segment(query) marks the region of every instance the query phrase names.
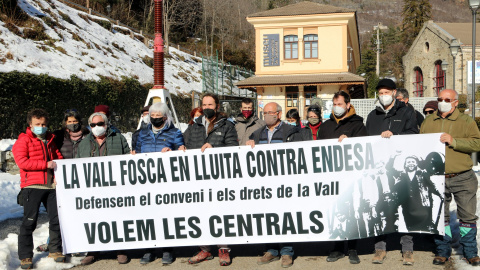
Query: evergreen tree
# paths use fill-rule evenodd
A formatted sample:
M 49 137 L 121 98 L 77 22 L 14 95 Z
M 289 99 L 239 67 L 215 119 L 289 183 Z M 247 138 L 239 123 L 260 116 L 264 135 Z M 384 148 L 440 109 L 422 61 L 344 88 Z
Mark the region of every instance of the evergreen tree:
M 413 41 L 419 33 L 423 26 L 425 22 L 431 19 L 431 5 L 429 0 L 405 0 L 402 12 L 403 19 L 402 28 L 402 40 L 406 48 L 409 48 Z

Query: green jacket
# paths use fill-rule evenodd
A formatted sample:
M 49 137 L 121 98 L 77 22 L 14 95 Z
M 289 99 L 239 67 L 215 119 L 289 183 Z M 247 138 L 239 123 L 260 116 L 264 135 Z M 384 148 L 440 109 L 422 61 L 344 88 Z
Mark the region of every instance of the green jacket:
M 121 133 L 117 133 L 109 128 L 107 131 L 106 144 L 106 154 L 103 155 L 106 156 L 128 154 L 130 153 L 130 149 L 128 144 L 125 138 Z M 95 157 L 99 156 L 99 146 L 94 137 L 92 133 L 90 133 L 79 143 L 77 153 L 77 158 L 90 157 Z
M 442 118 L 436 113 L 426 117 L 421 126 L 420 133 L 445 133 L 450 134 L 453 138 L 452 144 L 445 147 L 445 173 L 448 174 L 464 172 L 472 168 L 473 164 L 470 156 L 472 152 L 476 152 L 480 151 L 480 132 L 474 120 L 469 116 L 462 113 L 456 108 L 453 113 L 446 118 Z

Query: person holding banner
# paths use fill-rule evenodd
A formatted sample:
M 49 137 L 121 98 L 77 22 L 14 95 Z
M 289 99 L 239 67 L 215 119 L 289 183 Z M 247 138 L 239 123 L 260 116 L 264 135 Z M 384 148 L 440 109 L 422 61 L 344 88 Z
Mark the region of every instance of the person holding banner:
M 320 125 L 322 124 L 322 115 L 321 108 L 317 105 L 315 104 L 310 106 L 307 110 L 307 117 L 308 123 L 304 128 L 309 131 L 310 136 L 310 140 L 316 140 L 317 137 L 320 129 Z
M 350 102 L 350 95 L 343 91 L 339 91 L 333 95 L 333 109 L 329 119 L 323 123 L 318 133 L 317 140 L 338 138 L 339 142 L 348 137 L 352 137 L 367 136 L 366 126 L 363 123 L 363 118 L 357 115 L 353 106 Z M 326 260 L 329 262 L 334 262 L 345 256 L 344 247 L 344 241 L 335 241 L 334 250 L 329 255 Z M 355 264 L 361 263 L 357 254 L 356 247 L 357 240 L 349 240 L 347 241 L 349 259 L 350 263 Z M 349 201 L 354 201 L 351 197 Z M 350 217 L 355 215 L 346 215 Z M 355 221 L 351 223 L 358 223 Z
M 174 150 L 183 150 L 185 149 L 183 137 L 181 131 L 174 127 L 170 111 L 166 103 L 155 103 L 149 107 L 150 123 L 145 128 L 140 130 L 136 145 L 135 153 L 166 152 Z M 149 249 L 140 260 L 140 264 L 147 264 L 155 260 L 155 249 Z M 174 260 L 171 249 L 163 249 L 162 264 L 171 264 Z
M 211 93 L 207 93 L 202 98 L 202 103 L 203 115 L 198 118 L 192 125 L 188 127 L 185 133 L 189 134 L 185 143 L 187 149 L 199 149 L 203 152 L 208 148 L 232 146 L 239 146 L 237 132 L 233 123 L 227 119 L 226 115 L 219 112 L 220 104 L 218 96 Z M 210 248 L 209 246 L 201 246 L 199 251 L 187 261 L 191 264 L 194 264 L 213 259 Z M 231 264 L 230 254 L 230 248 L 226 245 L 218 245 L 219 262 L 221 266 L 227 266 Z
M 188 122 L 188 126 L 189 126 L 193 125 L 196 120 L 197 119 L 201 116 L 203 115 L 203 111 L 201 107 L 195 107 L 190 113 L 190 121 Z M 184 140 L 185 141 L 187 141 L 191 131 L 192 130 L 187 128 L 183 134 Z
M 27 113 L 27 122 L 28 126 L 25 133 L 21 133 L 12 148 L 12 152 L 16 163 L 20 169 L 21 183 L 20 181 L 21 190 L 18 196 L 18 202 L 23 208 L 23 218 L 18 239 L 18 254 L 22 269 L 29 269 L 33 267 L 33 240 L 32 233 L 36 228 L 40 205 L 43 204 L 47 211 L 49 219 L 49 234 L 50 240 L 48 246 L 49 253 L 48 257 L 53 258 L 55 262 L 65 262 L 65 257 L 62 253 L 62 242 L 58 217 L 54 173 L 55 165 L 54 159 L 64 159 L 54 142 L 54 135 L 47 131 L 47 127 L 49 118 L 48 113 L 42 109 L 33 109 Z
M 129 146 L 124 136 L 114 130 L 110 129 L 108 119 L 105 114 L 96 112 L 89 116 L 88 122 L 92 132 L 89 134 L 79 143 L 77 155 L 77 158 L 107 156 L 129 154 L 130 150 Z M 99 252 L 89 252 L 81 262 L 82 265 L 88 265 L 94 262 Z M 123 251 L 117 251 L 117 259 L 120 264 L 124 264 L 128 263 L 128 258 Z
M 264 117 L 266 125 L 255 131 L 250 137 L 250 139 L 246 144 L 254 148 L 255 144 L 265 144 L 291 142 L 304 141 L 298 129 L 281 121 L 282 108 L 279 104 L 272 102 L 265 105 L 264 110 Z M 281 255 L 281 266 L 284 268 L 289 267 L 293 265 L 293 258 L 294 252 L 292 244 L 279 244 L 267 245 L 268 250 L 262 257 L 258 259 L 257 264 L 261 265 L 269 263 L 280 259 L 279 254 Z
M 405 103 L 395 99 L 396 93 L 396 84 L 390 79 L 381 79 L 376 87 L 378 94 L 378 102 L 375 109 L 367 116 L 366 128 L 369 136 L 375 135 L 379 135 L 383 138 L 389 138 L 394 135 L 411 134 L 418 134 L 416 116 L 414 110 L 405 105 Z M 375 254 L 371 262 L 377 264 L 382 264 L 386 256 L 386 235 L 376 236 L 375 243 Z M 404 260 L 403 264 L 413 264 L 413 244 L 412 237 L 404 234 L 401 238 L 402 250 Z M 378 205 L 390 205 L 392 198 L 384 196 L 392 191 L 392 186 L 384 185 L 380 199 Z M 388 209 L 386 213 L 386 214 L 392 210 Z
M 245 145 L 249 138 L 252 133 L 259 128 L 265 125 L 264 121 L 260 119 L 255 115 L 254 116 L 255 111 L 253 110 L 254 105 L 253 101 L 249 98 L 244 98 L 241 102 L 241 112 L 236 118 L 237 123 L 235 126 L 238 136 L 240 145 Z
M 439 141 L 445 144 L 445 204 L 444 208 L 445 226 L 445 236 L 436 236 L 435 240 L 436 248 L 436 256 L 432 263 L 436 265 L 444 265 L 446 261 L 450 258 L 451 250 L 452 235 L 449 223 L 450 219 L 450 205 L 453 195 L 457 204 L 457 214 L 460 221 L 460 243 L 463 248 L 463 255 L 469 264 L 473 266 L 480 266 L 480 260 L 478 253 L 476 237 L 477 233 L 477 227 L 476 222 L 478 218 L 476 215 L 477 205 L 476 193 L 478 188 L 478 181 L 476 176 L 472 169 L 473 164 L 470 156 L 471 153 L 480 151 L 480 133 L 477 125 L 474 119 L 469 116 L 462 113 L 458 110 L 458 94 L 455 90 L 447 89 L 440 92 L 438 99 L 438 112 L 427 117 L 422 124 L 420 133 L 442 133 Z

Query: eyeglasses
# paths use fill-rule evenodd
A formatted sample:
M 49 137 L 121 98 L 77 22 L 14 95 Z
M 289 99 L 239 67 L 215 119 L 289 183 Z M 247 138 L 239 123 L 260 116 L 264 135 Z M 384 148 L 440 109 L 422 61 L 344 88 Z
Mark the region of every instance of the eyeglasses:
M 65 113 L 78 112 L 76 109 L 67 109 L 65 112 Z
M 432 110 L 427 110 L 429 111 L 424 111 L 425 116 L 426 115 L 432 114 L 436 111 Z
M 319 108 L 308 108 L 307 112 L 308 110 L 308 112 L 313 111 L 320 111 Z
M 279 112 L 275 112 L 271 111 L 272 112 L 264 112 L 265 115 L 274 115 L 278 113 Z
M 439 97 L 438 99 L 437 97 L 437 101 L 440 102 L 444 101 L 448 103 L 450 103 L 456 100 L 456 99 L 445 98 L 445 99 Z
M 105 124 L 105 122 L 100 122 L 96 123 L 90 123 L 90 127 L 94 128 L 96 126 L 104 126 Z

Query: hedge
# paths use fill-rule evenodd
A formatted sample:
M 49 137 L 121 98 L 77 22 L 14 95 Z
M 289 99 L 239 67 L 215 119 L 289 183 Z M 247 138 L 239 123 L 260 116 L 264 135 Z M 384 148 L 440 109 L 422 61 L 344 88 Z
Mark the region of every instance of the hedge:
M 45 74 L 39 75 L 16 71 L 7 73 L 0 73 L 0 138 L 15 138 L 26 129 L 26 113 L 33 108 L 42 108 L 48 111 L 50 115 L 49 130 L 53 131 L 60 128 L 63 116 L 67 109 L 77 109 L 85 119 L 93 112 L 96 105 L 105 104 L 110 107 L 112 123 L 123 132 L 134 131 L 137 126 L 140 114 L 140 110 L 144 105 L 148 92 L 152 85 L 141 85 L 135 78 L 124 78 L 120 80 L 103 77 L 98 81 L 90 80 L 83 80 L 75 76 L 68 79 L 58 79 Z M 172 96 L 180 121 L 185 122 L 191 109 L 191 101 L 187 98 Z

